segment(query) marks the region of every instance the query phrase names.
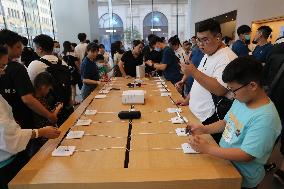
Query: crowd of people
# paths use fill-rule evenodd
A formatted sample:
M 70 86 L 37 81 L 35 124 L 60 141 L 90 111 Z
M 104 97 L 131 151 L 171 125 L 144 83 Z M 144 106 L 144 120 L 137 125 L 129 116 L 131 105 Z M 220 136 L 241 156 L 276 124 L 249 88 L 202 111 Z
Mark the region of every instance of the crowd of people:
M 200 120 L 201 124 L 188 124 L 187 130 L 192 136 L 189 141 L 194 150 L 231 161 L 243 177 L 242 188 L 256 188 L 264 178 L 265 172 L 264 167 L 268 160 L 281 131 L 283 119 L 283 101 L 279 100 L 279 95 L 283 91 L 280 84 L 281 79 L 275 83 L 274 77 L 281 68 L 282 58 L 277 68 L 271 66 L 283 56 L 283 42 L 275 45 L 268 42 L 272 29 L 268 26 L 259 27 L 253 40 L 251 38 L 251 28 L 244 24 L 237 29 L 238 40 L 234 41 L 231 37 L 223 36 L 220 25 L 217 21 L 210 19 L 203 22 L 197 29 L 197 35 L 188 40 L 181 42 L 178 36 L 173 36 L 168 40 L 153 34 L 149 35 L 146 43 L 142 40 L 137 39 L 132 42 L 132 49 L 125 50 L 123 42 L 117 41 L 111 44 L 111 52 L 106 52 L 105 46 L 97 40 L 89 42 L 85 33 L 78 33 L 79 45 L 65 40 L 62 51 L 59 42 L 53 40 L 50 36 L 42 34 L 37 36 L 33 39 L 33 48 L 28 45 L 28 40 L 13 31 L 5 30 L 0 30 L 0 160 L 0 188 L 8 188 L 7 185 L 16 174 L 42 146 L 47 140 L 59 137 L 60 133 L 58 129 L 69 117 L 80 102 L 75 96 L 80 93 L 84 101 L 97 87 L 108 81 L 110 77 L 136 78 L 136 66 L 145 65 L 146 77 L 162 76 L 173 84 L 181 95 L 181 99 L 177 100 L 177 105 L 188 106 L 191 112 Z M 210 133 L 219 146 L 213 146 L 198 135 Z M 284 183 L 284 161 L 279 170 L 275 173 L 275 177 Z M 284 156 L 284 137 L 282 128 L 281 151 Z M 269 87 L 272 82 L 274 87 L 268 93 L 265 86 Z M 250 45 L 251 42 L 255 44 L 253 50 Z

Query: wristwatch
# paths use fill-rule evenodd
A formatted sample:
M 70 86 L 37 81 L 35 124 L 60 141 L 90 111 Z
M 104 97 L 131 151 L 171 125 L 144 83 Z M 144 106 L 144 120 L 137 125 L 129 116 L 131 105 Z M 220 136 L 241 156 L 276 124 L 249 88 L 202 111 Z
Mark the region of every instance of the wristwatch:
M 36 134 L 35 135 L 35 138 L 38 138 L 39 137 L 39 133 L 38 129 L 32 129 L 32 133 Z

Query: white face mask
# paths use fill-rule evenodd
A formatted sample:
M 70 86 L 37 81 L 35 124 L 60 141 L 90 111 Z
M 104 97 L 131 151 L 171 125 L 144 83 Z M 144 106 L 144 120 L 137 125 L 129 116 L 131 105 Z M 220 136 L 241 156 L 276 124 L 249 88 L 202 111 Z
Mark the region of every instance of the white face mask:
M 154 50 L 160 52 L 161 50 L 161 49 L 156 47 Z
M 54 53 L 59 54 L 60 52 L 60 48 L 54 48 Z

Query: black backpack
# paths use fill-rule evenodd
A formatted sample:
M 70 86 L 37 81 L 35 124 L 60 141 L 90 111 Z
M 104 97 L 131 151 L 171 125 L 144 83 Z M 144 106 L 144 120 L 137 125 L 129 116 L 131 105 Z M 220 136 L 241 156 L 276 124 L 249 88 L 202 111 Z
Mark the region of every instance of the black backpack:
M 232 105 L 233 101 L 233 100 L 227 98 L 222 96 L 217 96 L 212 93 L 211 94 L 215 107 L 215 113 L 216 113 L 219 120 L 225 119 L 224 118 L 225 116 L 230 109 Z
M 65 106 L 70 104 L 69 103 L 71 98 L 71 92 L 72 94 L 71 87 L 71 75 L 69 70 L 67 66 L 63 65 L 62 66 L 62 62 L 59 58 L 57 64 L 53 64 L 47 60 L 42 58 L 38 60 L 40 61 L 47 65 L 46 72 L 50 73 L 54 79 L 53 84 L 53 89 L 50 94 L 48 100 L 48 101 L 52 108 L 57 102 L 63 102 Z
M 78 84 L 81 80 L 81 76 L 77 67 L 75 63 L 77 59 L 78 60 L 80 60 L 75 57 L 71 55 L 65 55 L 64 57 L 63 55 L 63 60 L 67 63 L 69 71 L 71 75 L 71 84 L 74 85 Z
M 284 43 L 279 43 L 281 44 L 276 44 L 273 48 L 268 57 L 264 68 L 263 81 L 266 90 L 268 95 L 271 99 L 275 105 L 278 111 L 280 117 L 283 122 L 284 118 L 284 101 L 283 97 L 284 93 Z

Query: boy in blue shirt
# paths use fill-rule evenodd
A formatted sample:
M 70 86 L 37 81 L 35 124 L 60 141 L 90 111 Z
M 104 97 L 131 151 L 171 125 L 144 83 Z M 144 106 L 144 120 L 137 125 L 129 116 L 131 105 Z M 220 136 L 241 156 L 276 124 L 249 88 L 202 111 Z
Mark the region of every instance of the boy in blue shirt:
M 146 62 L 147 65 L 158 71 L 163 71 L 163 73 L 166 79 L 172 83 L 175 84 L 182 79 L 183 75 L 181 73 L 180 66 L 178 60 L 178 59 L 175 55 L 174 51 L 164 43 L 163 39 L 157 36 L 154 36 L 151 40 L 151 45 L 154 46 L 155 46 L 155 51 L 156 49 L 159 53 L 162 49 L 162 60 L 160 64 L 150 61 Z
M 246 25 L 242 25 L 237 29 L 237 33 L 239 37 L 239 39 L 232 45 L 232 49 L 234 52 L 238 57 L 247 56 L 249 55 L 249 50 L 247 46 L 250 42 L 251 27 L 250 29 L 250 27 Z
M 263 63 L 266 63 L 266 60 L 273 47 L 273 45 L 267 41 L 272 32 L 272 29 L 268 26 L 260 26 L 257 31 L 253 42 L 257 44 L 257 45 L 252 53 L 254 57 L 258 60 Z
M 273 103 L 266 94 L 261 84 L 262 66 L 259 62 L 249 57 L 242 57 L 234 60 L 224 70 L 222 78 L 225 83 L 227 83 L 229 92 L 235 100 L 231 108 L 228 112 L 224 119 L 206 126 L 193 124 L 188 125 L 187 129 L 194 135 L 190 140 L 191 147 L 199 152 L 208 154 L 231 161 L 243 177 L 242 188 L 256 188 L 261 182 L 265 175 L 264 165 L 267 161 L 273 149 L 274 144 L 281 131 L 281 122 L 277 111 Z M 197 135 L 223 132 L 222 138 L 218 146 L 212 145 Z

